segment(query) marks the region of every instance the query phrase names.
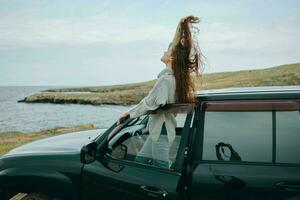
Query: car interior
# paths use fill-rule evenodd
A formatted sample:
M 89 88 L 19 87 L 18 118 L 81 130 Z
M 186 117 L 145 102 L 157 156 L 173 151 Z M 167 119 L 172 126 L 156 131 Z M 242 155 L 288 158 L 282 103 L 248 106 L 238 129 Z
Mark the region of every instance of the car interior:
M 136 161 L 137 155 L 140 151 L 149 135 L 149 131 L 146 128 L 148 120 L 148 115 L 143 116 L 134 119 L 130 122 L 118 133 L 109 141 L 109 148 L 110 154 L 114 156 L 114 157 L 118 157 L 118 148 L 121 144 L 126 146 L 127 150 L 126 155 L 124 159 L 130 161 Z M 176 135 L 175 139 L 170 148 L 169 153 L 169 159 L 171 160 L 172 164 L 170 168 L 172 168 L 173 164 L 174 164 L 181 137 L 182 127 L 176 127 Z M 167 137 L 167 133 L 163 128 L 160 137 Z M 146 158 L 146 163 L 152 165 L 152 158 Z

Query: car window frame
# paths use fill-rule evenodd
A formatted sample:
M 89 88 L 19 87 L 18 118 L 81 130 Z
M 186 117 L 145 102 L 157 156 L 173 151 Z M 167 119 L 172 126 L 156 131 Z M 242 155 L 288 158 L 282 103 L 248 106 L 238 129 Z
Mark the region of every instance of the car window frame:
M 187 113 L 187 116 L 185 120 L 185 123 L 184 128 L 187 124 L 186 123 L 189 113 L 192 117 L 196 114 L 196 110 L 198 105 L 197 103 L 175 103 L 173 104 L 168 104 L 153 111 L 150 111 L 146 112 L 146 115 L 159 113 L 166 112 L 172 113 L 176 112 L 177 113 Z M 176 156 L 175 165 L 174 169 L 169 169 L 158 167 L 153 165 L 149 165 L 123 159 L 119 159 L 110 157 L 104 158 L 108 160 L 107 161 L 112 163 L 124 165 L 138 167 L 147 168 L 151 170 L 160 171 L 168 173 L 172 173 L 180 174 L 181 172 L 181 168 L 183 163 L 179 163 L 181 159 Z M 121 129 L 128 123 L 135 118 L 129 119 L 127 119 L 124 123 L 117 126 L 107 135 L 107 142 L 109 142 L 114 136 L 118 134 Z M 181 138 L 180 141 L 179 148 L 178 146 L 177 154 L 184 152 L 185 146 L 188 144 L 181 144 L 183 138 Z M 195 117 L 190 121 L 189 128 L 193 130 L 193 126 L 191 127 L 190 128 L 191 124 L 194 125 Z M 184 129 L 183 129 L 181 134 L 184 134 Z
M 300 103 L 300 99 L 296 98 L 291 98 L 289 99 L 247 99 L 243 100 L 239 99 L 238 100 L 234 99 L 226 100 L 205 100 L 200 102 L 199 109 L 199 120 L 197 125 L 198 131 L 196 139 L 193 143 L 192 148 L 194 152 L 192 156 L 194 163 L 205 163 L 218 164 L 249 165 L 272 166 L 291 166 L 300 167 L 300 163 L 284 163 L 276 162 L 276 111 L 284 111 L 299 110 L 299 115 L 300 113 L 299 107 Z M 207 111 L 207 103 L 215 103 L 219 104 L 223 102 L 256 102 L 254 103 L 263 102 L 263 103 L 267 102 L 269 103 L 274 102 L 277 106 L 269 108 L 272 113 L 272 162 L 267 162 L 245 161 L 233 161 L 211 160 L 203 160 L 203 152 L 204 144 L 203 146 L 204 138 L 204 132 L 205 114 Z M 287 103 L 288 101 L 292 101 L 298 104 L 298 109 L 295 109 L 295 107 L 288 107 L 280 108 L 280 105 L 287 105 L 281 102 Z M 253 106 L 252 109 L 256 109 Z M 263 111 L 262 109 L 259 111 Z M 226 109 L 226 107 L 223 108 Z

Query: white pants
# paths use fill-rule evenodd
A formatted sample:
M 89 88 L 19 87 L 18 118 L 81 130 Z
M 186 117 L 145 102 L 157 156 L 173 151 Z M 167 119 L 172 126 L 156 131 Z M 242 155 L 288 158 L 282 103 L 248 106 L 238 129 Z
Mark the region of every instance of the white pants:
M 167 135 L 161 135 L 158 141 L 153 141 L 149 136 L 146 140 L 143 146 L 139 152 L 138 152 L 137 156 L 152 158 L 156 160 L 169 161 L 169 152 L 170 148 L 168 140 Z
M 170 144 L 168 140 L 168 136 L 166 135 L 161 134 L 158 139 L 159 140 L 155 141 L 150 137 L 147 138 L 141 149 L 137 154 L 137 157 L 140 158 L 150 158 L 154 160 L 154 164 L 160 166 L 164 166 L 168 168 L 169 168 L 172 163 L 170 160 L 169 156 L 170 148 Z M 163 128 L 165 128 L 164 125 Z

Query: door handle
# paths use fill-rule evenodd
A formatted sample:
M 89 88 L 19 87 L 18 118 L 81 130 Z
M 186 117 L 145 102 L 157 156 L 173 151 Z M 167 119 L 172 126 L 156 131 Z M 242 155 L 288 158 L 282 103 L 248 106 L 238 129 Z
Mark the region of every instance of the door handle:
M 245 182 L 238 178 L 233 176 L 221 175 L 215 175 L 215 178 L 223 183 L 228 186 L 232 188 L 240 189 L 244 187 L 246 184 Z
M 145 192 L 149 195 L 155 197 L 161 198 L 165 198 L 169 195 L 168 194 L 165 190 L 162 190 L 158 188 L 151 186 L 146 186 L 144 185 L 139 188 L 144 192 Z
M 279 182 L 275 184 L 276 187 L 283 188 L 289 190 L 296 191 L 300 191 L 300 183 L 286 182 Z

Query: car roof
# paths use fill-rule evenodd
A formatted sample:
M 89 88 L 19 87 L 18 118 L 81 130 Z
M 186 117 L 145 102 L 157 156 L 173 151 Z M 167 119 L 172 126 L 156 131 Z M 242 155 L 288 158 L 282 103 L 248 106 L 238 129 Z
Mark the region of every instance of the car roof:
M 198 99 L 203 100 L 231 100 L 254 99 L 295 99 L 300 98 L 300 85 L 295 85 L 297 86 L 279 86 L 257 87 L 237 87 L 217 89 L 207 90 L 200 90 L 196 91 L 195 95 Z

